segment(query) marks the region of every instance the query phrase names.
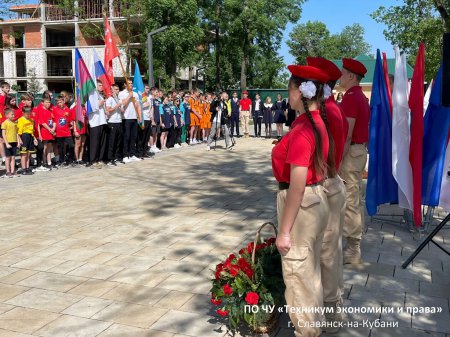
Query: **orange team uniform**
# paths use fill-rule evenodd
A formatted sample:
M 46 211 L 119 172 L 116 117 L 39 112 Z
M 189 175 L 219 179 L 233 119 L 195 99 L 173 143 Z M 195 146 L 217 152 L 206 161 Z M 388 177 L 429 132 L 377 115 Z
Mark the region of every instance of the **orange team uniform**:
M 199 105 L 200 104 L 199 100 L 192 97 L 190 97 L 189 99 L 189 103 L 191 108 L 190 118 L 191 116 L 191 126 L 199 126 L 200 124 L 200 118 L 192 112 L 194 111 L 201 116 L 201 113 Z
M 211 120 L 210 103 L 206 101 L 205 102 L 205 128 L 210 129 L 211 127 Z
M 201 104 L 201 112 L 202 116 L 201 125 L 201 129 L 206 129 L 211 128 L 211 124 L 210 120 L 208 103 L 206 101 L 202 101 Z

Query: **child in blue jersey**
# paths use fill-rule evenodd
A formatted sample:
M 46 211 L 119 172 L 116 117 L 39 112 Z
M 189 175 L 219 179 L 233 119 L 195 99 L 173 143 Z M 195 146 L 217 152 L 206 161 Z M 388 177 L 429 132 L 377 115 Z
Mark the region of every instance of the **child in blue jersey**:
M 163 102 L 159 107 L 160 115 L 160 119 L 162 130 L 160 139 L 161 145 L 161 150 L 167 150 L 167 137 L 173 123 L 172 109 L 168 96 L 164 96 L 163 98 Z
M 181 135 L 182 127 L 184 126 L 184 122 L 181 110 L 180 109 L 180 98 L 178 95 L 177 97 L 174 101 L 173 110 L 174 116 L 173 143 L 174 148 L 180 148 L 181 146 Z

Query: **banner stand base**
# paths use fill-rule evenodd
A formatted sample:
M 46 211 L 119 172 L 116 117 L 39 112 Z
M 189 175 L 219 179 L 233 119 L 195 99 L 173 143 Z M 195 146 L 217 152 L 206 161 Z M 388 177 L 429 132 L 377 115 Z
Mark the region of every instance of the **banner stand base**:
M 435 241 L 433 239 L 436 234 L 445 226 L 450 219 L 450 214 L 448 214 L 440 224 L 431 232 L 407 260 L 402 264 L 402 268 L 405 269 L 427 245 L 430 241 L 434 244 L 448 255 L 450 256 L 450 252 L 448 251 L 440 245 Z

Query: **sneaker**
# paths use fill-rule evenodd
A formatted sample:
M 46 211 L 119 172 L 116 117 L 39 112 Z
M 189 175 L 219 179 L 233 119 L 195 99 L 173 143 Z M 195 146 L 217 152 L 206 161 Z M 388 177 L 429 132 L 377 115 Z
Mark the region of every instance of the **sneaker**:
M 211 146 L 207 145 L 206 150 L 209 151 L 210 151 L 210 147 Z
M 124 157 L 123 160 L 124 163 L 130 163 L 131 161 L 129 157 Z
M 174 148 L 181 148 L 181 147 L 177 142 L 174 146 Z
M 157 153 L 161 152 L 161 150 L 155 146 L 154 149 L 153 147 L 151 151 L 156 154 Z
M 115 160 L 115 163 L 118 164 L 127 164 L 122 160 Z
M 135 156 L 132 156 L 130 159 L 130 161 L 141 161 L 141 159 Z
M 183 147 L 190 146 L 185 142 L 180 145 Z
M 9 178 L 13 178 L 13 174 L 11 173 L 6 173 L 6 177 Z
M 36 168 L 36 171 L 41 172 L 46 172 L 50 171 L 50 169 L 42 165 Z
M 113 161 L 109 161 L 107 164 L 107 166 L 117 166 L 117 164 Z
M 19 177 L 22 175 L 20 173 L 16 172 L 12 175 L 15 177 Z

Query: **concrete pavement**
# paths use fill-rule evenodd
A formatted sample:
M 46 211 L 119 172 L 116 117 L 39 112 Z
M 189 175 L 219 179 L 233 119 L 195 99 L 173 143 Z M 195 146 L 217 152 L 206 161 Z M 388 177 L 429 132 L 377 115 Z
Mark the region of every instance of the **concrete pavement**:
M 2 192 L 0 228 L 0 336 L 96 336 L 209 337 L 229 335 L 223 320 L 216 316 L 209 300 L 211 269 L 230 252 L 235 251 L 252 239 L 259 225 L 266 221 L 276 221 L 276 184 L 272 177 L 270 159 L 271 139 L 239 139 L 235 151 L 226 151 L 221 141 L 216 151 L 206 152 L 204 144 L 157 154 L 156 159 L 101 169 L 73 168 L 2 180 L 0 186 Z M 343 330 L 336 336 L 440 336 L 450 336 L 450 259 L 434 246 L 428 247 L 406 271 L 399 267 L 417 245 L 408 231 L 400 226 L 374 221 L 367 217 L 367 229 L 363 243 L 364 266 L 345 268 L 346 295 L 344 305 L 350 307 L 376 307 L 383 306 L 408 307 L 439 306 L 444 310 L 438 314 L 350 314 L 346 317 L 351 321 L 376 320 L 398 322 L 398 328 L 352 327 Z M 285 315 L 273 336 L 294 336 Z M 444 230 L 437 240 L 448 248 L 450 241 L 448 230 Z M 391 216 L 399 212 L 396 207 L 390 206 L 385 209 Z

